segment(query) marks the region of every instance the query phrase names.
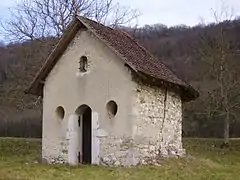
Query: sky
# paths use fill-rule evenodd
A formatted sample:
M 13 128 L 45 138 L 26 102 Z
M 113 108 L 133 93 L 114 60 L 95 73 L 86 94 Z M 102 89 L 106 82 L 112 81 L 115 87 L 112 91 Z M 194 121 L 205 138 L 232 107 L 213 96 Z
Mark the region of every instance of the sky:
M 122 5 L 129 6 L 132 8 L 137 9 L 141 14 L 138 20 L 138 25 L 142 26 L 146 24 L 154 24 L 161 23 L 170 26 L 184 24 L 189 26 L 193 26 L 204 20 L 205 24 L 213 21 L 213 17 L 212 15 L 211 8 L 220 11 L 223 0 L 115 0 L 113 1 L 118 2 Z M 8 8 L 14 5 L 15 1 L 16 2 L 20 0 L 0 0 L 0 18 L 3 19 L 9 18 L 9 12 Z M 224 0 L 224 3 L 229 7 L 229 11 L 233 10 L 233 16 L 240 16 L 240 0 Z

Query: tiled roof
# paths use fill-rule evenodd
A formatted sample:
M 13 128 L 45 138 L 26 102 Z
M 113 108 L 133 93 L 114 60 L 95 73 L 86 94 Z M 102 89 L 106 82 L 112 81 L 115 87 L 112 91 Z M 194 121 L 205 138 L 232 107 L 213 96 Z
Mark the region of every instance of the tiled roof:
M 185 82 L 179 78 L 167 67 L 160 60 L 155 57 L 150 53 L 143 47 L 138 43 L 127 33 L 120 30 L 113 29 L 109 27 L 103 25 L 87 18 L 82 17 L 78 17 L 78 19 L 100 38 L 103 40 L 116 51 L 129 66 L 136 71 L 144 73 L 148 75 L 157 79 L 172 83 L 186 88 L 186 89 L 190 89 L 193 91 L 195 90 Z
M 140 45 L 127 33 L 120 30 L 110 28 L 87 18 L 80 16 L 76 18 L 93 33 L 100 39 L 105 43 L 114 51 L 118 54 L 129 67 L 138 73 L 139 72 L 143 73 L 147 75 L 160 81 L 166 82 L 177 86 L 183 89 L 183 93 L 188 93 L 188 99 L 195 99 L 198 93 L 189 85 L 187 83 L 180 79 L 168 68 L 158 59 L 156 58 L 144 48 Z M 37 84 L 36 81 L 42 78 L 46 78 L 47 75 L 50 71 L 54 64 L 57 60 L 54 61 L 48 58 L 49 64 L 51 64 L 50 69 L 45 69 L 50 67 L 48 67 L 48 62 L 46 62 L 42 69 L 34 80 L 29 90 L 34 89 L 33 86 Z M 60 43 L 56 46 L 59 46 L 64 43 Z M 44 74 L 41 76 L 42 73 L 46 73 Z M 50 56 L 55 52 L 53 52 Z

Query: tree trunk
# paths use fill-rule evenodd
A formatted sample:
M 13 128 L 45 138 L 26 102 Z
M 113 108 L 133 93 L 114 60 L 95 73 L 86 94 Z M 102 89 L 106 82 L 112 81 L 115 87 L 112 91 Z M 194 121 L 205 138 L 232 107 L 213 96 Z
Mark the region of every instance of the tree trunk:
M 229 119 L 230 121 L 229 117 L 230 119 L 229 112 L 228 113 L 227 111 L 226 116 L 224 123 L 224 144 L 227 145 L 229 144 Z

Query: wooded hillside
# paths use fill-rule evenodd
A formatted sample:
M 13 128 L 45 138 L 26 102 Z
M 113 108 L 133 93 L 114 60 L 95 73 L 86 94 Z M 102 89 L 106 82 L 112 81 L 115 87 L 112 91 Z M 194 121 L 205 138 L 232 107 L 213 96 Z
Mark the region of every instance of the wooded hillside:
M 223 84 L 230 87 L 226 95 L 228 98 L 227 107 L 231 107 L 230 118 L 230 136 L 235 137 L 240 136 L 240 105 L 240 38 L 240 20 L 228 21 L 218 24 L 212 24 L 205 26 L 201 25 L 193 27 L 179 26 L 169 28 L 161 24 L 135 29 L 126 29 L 130 34 L 136 38 L 139 42 L 168 66 L 179 76 L 192 84 L 200 93 L 200 98 L 193 102 L 184 105 L 184 126 L 183 130 L 185 136 L 210 137 L 223 137 L 223 122 L 225 117 L 224 108 L 218 87 L 219 78 L 217 75 L 216 67 L 218 57 L 224 57 L 226 67 L 223 71 L 228 79 L 222 78 Z M 28 131 L 34 131 L 38 136 L 41 131 L 41 99 L 30 95 L 25 95 L 24 91 L 29 84 L 51 50 L 56 41 L 53 37 L 48 39 L 31 41 L 6 45 L 1 45 L 0 50 L 0 117 L 1 127 L 5 126 L 5 130 L 0 130 L 0 136 L 8 133 L 7 127 L 15 124 L 16 127 L 23 136 Z M 219 41 L 218 33 L 221 31 L 223 41 Z M 14 122 L 22 122 L 17 124 Z M 38 131 L 34 130 L 35 127 Z

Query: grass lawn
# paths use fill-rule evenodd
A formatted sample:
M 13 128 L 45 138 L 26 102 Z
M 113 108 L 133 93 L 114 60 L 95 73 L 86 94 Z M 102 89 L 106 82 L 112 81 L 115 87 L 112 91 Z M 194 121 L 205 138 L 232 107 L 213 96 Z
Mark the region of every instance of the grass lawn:
M 130 168 L 112 168 L 93 166 L 85 166 L 71 167 L 64 165 L 46 165 L 38 164 L 37 161 L 40 155 L 41 147 L 41 140 L 30 139 L 0 138 L 0 180 L 13 180 L 18 179 L 25 180 L 29 179 L 38 180 L 54 180 L 58 179 L 60 180 L 71 179 L 78 180 L 76 179 L 91 180 L 125 180 L 129 179 L 138 180 L 157 180 L 161 179 L 166 180 L 201 180 L 205 179 L 228 180 L 233 179 L 240 180 L 240 139 L 231 140 L 231 145 L 229 149 L 220 149 L 220 140 L 212 139 L 184 139 L 184 146 L 193 157 L 182 159 L 169 159 L 162 162 L 162 166 L 158 167 L 146 166 Z

